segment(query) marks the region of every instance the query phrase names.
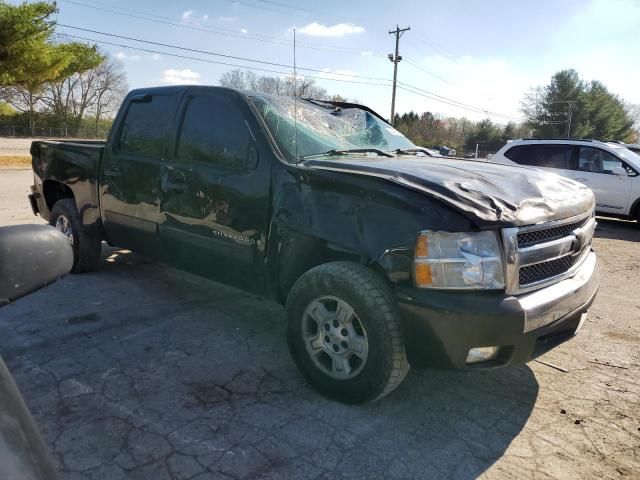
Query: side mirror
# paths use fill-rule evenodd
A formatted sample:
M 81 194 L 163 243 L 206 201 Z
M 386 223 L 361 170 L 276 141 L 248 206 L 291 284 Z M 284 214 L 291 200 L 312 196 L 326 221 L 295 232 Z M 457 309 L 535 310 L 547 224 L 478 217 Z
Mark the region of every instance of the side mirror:
M 30 224 L 4 227 L 0 227 L 0 306 L 23 296 L 48 284 L 69 272 L 73 265 L 73 250 L 66 237 L 51 226 L 45 225 Z
M 627 176 L 628 176 L 627 170 L 624 167 L 620 166 L 614 166 L 611 171 L 613 175 L 622 176 L 626 177 Z

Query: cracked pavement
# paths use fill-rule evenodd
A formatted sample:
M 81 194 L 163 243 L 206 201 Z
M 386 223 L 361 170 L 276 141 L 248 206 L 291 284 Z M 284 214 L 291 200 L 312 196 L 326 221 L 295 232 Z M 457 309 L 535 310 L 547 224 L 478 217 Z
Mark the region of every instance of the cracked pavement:
M 104 247 L 101 269 L 91 274 L 71 275 L 27 297 L 0 309 L 0 350 L 38 424 L 62 479 L 117 479 L 398 478 L 640 478 L 640 287 L 637 281 L 640 270 L 640 227 L 626 222 L 601 220 L 594 246 L 601 257 L 602 289 L 579 336 L 543 356 L 539 360 L 568 369 L 567 373 L 537 362 L 522 366 L 486 372 L 411 371 L 404 383 L 384 400 L 366 406 L 347 406 L 322 398 L 304 383 L 286 348 L 284 309 L 265 300 L 167 267 L 125 251 Z M 0 171 L 1 208 L 0 225 L 42 219 L 31 216 L 25 194 L 31 179 L 30 171 Z

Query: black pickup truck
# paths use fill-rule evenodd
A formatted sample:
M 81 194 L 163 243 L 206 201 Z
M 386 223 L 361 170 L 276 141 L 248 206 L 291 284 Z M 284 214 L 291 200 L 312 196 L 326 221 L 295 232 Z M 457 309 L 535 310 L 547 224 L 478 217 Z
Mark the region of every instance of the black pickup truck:
M 369 108 L 356 104 L 287 98 L 217 87 L 182 86 L 134 90 L 126 97 L 106 142 L 35 141 L 31 149 L 35 182 L 30 197 L 33 210 L 67 235 L 74 248 L 76 273 L 96 268 L 102 241 L 286 304 L 288 316 L 288 343 L 294 359 L 309 382 L 322 393 L 345 402 L 359 403 L 380 398 L 400 384 L 411 365 L 480 369 L 523 363 L 572 337 L 581 326 L 598 288 L 597 260 L 590 246 L 595 226 L 593 193 L 579 183 L 535 169 L 430 157 Z

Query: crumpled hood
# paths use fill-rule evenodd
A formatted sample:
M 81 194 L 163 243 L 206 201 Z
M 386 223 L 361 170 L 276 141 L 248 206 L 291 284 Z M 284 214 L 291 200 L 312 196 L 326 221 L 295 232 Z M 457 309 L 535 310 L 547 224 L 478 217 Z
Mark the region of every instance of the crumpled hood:
M 320 159 L 306 161 L 303 166 L 379 177 L 421 191 L 439 199 L 470 217 L 480 227 L 529 225 L 574 216 L 594 208 L 595 198 L 591 190 L 579 183 L 549 172 L 526 167 L 508 166 L 483 162 L 407 156 L 392 158 L 374 158 L 342 157 L 330 160 Z

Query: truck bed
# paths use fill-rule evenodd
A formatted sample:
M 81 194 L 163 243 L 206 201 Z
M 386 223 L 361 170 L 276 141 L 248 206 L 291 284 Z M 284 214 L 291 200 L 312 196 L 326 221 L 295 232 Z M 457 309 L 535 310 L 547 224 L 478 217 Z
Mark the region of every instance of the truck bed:
M 72 191 L 78 203 L 79 212 L 88 206 L 93 215 L 98 215 L 98 207 L 99 203 L 97 186 L 98 182 L 99 168 L 105 141 L 57 141 L 47 140 L 45 141 L 34 141 L 31 146 L 32 164 L 34 175 L 35 190 L 39 193 L 38 209 L 41 215 L 48 220 L 49 211 L 51 207 L 46 200 L 47 187 L 44 183 L 60 185 L 64 185 Z

